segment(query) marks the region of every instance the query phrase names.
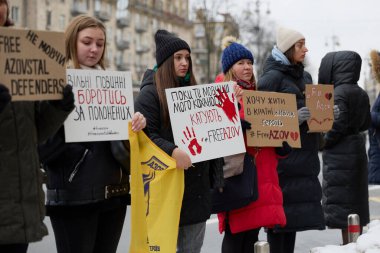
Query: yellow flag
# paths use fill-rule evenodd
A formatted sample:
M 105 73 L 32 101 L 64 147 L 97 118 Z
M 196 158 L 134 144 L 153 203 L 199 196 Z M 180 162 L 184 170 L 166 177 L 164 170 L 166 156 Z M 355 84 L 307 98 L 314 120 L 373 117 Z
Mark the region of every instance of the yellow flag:
M 131 237 L 131 241 L 129 253 L 147 253 L 151 252 L 170 253 L 175 253 L 176 249 L 179 223 L 184 187 L 184 171 L 176 168 L 176 161 L 158 147 L 147 137 L 143 131 L 135 132 L 131 131 L 131 123 L 129 123 L 129 136 L 131 151 Z

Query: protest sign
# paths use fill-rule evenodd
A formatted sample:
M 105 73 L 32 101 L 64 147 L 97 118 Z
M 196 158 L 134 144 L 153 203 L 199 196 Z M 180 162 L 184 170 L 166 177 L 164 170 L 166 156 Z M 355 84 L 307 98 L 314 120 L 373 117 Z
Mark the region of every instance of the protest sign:
M 290 146 L 299 148 L 301 146 L 297 111 L 296 98 L 294 94 L 290 94 L 273 92 L 249 91 L 244 91 L 243 99 L 245 120 L 251 123 L 251 129 L 247 131 L 247 145 L 256 147 L 265 146 L 270 146 L 274 147 L 281 146 L 283 141 L 287 141 Z
M 0 70 L 2 74 L 0 77 L 0 82 L 8 87 L 13 101 L 22 100 L 46 100 L 61 99 L 63 87 L 66 85 L 65 52 L 64 41 L 64 32 L 59 32 L 24 30 L 9 28 L 0 28 Z
M 130 72 L 95 70 L 67 69 L 67 81 L 68 85 L 72 85 L 75 99 L 75 109 L 68 117 L 64 123 L 66 142 L 98 141 L 117 140 L 124 140 L 128 139 L 128 122 L 132 117 L 134 112 L 133 101 L 132 81 Z
M 237 105 L 233 92 L 233 82 L 223 83 L 207 84 L 169 89 L 166 89 L 166 94 L 175 144 L 180 148 L 188 153 L 193 163 L 245 152 L 244 140 Z
M 329 131 L 332 127 L 334 118 L 333 114 L 334 98 L 334 89 L 333 85 L 315 85 L 309 84 L 305 86 L 306 106 L 309 108 L 311 116 L 309 120 L 307 121 L 309 129 L 309 132 L 325 132 Z

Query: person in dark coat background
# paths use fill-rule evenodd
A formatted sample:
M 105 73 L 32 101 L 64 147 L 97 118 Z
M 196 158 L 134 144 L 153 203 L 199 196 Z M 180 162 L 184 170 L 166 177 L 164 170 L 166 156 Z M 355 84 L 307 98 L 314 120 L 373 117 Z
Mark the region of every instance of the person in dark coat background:
M 330 52 L 323 57 L 319 70 L 319 78 L 318 83 L 323 84 L 334 84 L 334 99 L 340 110 L 340 115 L 334 122 L 331 130 L 324 135 L 323 166 L 323 181 L 322 185 L 323 193 L 323 197 L 322 201 L 324 210 L 326 225 L 331 228 L 338 228 L 342 229 L 343 244 L 348 244 L 347 221 L 348 214 L 358 214 L 360 218 L 360 223 L 361 227 L 365 226 L 369 221 L 368 183 L 367 176 L 367 159 L 364 134 L 361 133 L 370 127 L 370 108 L 368 95 L 357 83 L 359 79 L 362 61 L 360 56 L 356 52 L 350 51 L 340 51 L 338 52 Z
M 369 138 L 369 145 L 368 156 L 369 160 L 368 167 L 368 178 L 369 184 L 380 184 L 380 93 L 377 98 L 372 107 L 371 114 L 371 125 L 368 132 Z M 372 70 L 372 74 L 374 75 L 376 81 L 380 84 L 380 52 L 376 51 L 377 50 L 372 50 L 370 54 Z
M 322 197 L 321 186 L 318 177 L 320 170 L 320 164 L 318 155 L 319 141 L 320 134 L 316 133 L 308 133 L 307 120 L 310 116 L 310 111 L 305 105 L 305 84 L 312 84 L 312 80 L 310 74 L 304 71 L 303 61 L 308 50 L 305 45 L 305 37 L 297 31 L 283 27 L 281 27 L 277 30 L 276 41 L 276 45 L 273 49 L 264 66 L 263 73 L 258 82 L 258 91 L 270 91 L 295 94 L 297 103 L 299 124 L 300 128 L 301 148 L 294 148 L 288 157 L 279 161 L 277 169 L 279 176 L 280 185 L 283 192 L 283 200 L 285 213 L 287 222 L 286 226 L 282 228 L 278 227 L 268 230 L 268 238 L 271 253 L 290 253 L 294 252 L 296 232 L 301 231 L 315 229 L 324 230 L 325 226 L 322 207 L 320 202 Z

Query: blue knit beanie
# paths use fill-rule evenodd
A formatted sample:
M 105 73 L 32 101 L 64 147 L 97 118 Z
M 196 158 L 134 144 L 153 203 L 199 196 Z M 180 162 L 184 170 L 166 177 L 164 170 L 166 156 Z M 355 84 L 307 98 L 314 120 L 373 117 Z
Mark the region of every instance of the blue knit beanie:
M 223 50 L 222 58 L 221 63 L 222 61 L 222 70 L 225 75 L 233 65 L 237 62 L 243 59 L 248 59 L 252 61 L 252 64 L 254 61 L 253 54 L 246 48 L 242 45 L 238 43 L 234 42 L 233 41 L 230 45 Z

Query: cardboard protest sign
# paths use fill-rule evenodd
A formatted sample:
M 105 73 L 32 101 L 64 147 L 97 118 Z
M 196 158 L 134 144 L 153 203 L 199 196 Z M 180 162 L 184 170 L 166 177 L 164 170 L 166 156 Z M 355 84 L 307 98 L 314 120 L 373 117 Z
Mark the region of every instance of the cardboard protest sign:
M 310 119 L 307 121 L 309 129 L 309 132 L 325 132 L 329 131 L 332 127 L 334 119 L 333 113 L 334 101 L 334 89 L 333 85 L 314 85 L 310 84 L 305 86 L 306 106 L 309 108 L 311 115 Z
M 132 118 L 134 111 L 132 84 L 131 76 L 130 72 L 72 69 L 67 69 L 67 81 L 68 85 L 72 85 L 75 99 L 75 109 L 68 117 L 64 123 L 66 142 L 104 141 L 113 140 L 124 140 L 128 139 L 128 121 Z
M 208 84 L 178 88 L 166 89 L 166 95 L 175 143 L 180 148 L 188 153 L 193 163 L 245 152 L 244 140 L 236 101 L 234 99 L 232 82 L 224 83 Z
M 60 32 L 40 31 L 24 30 L 9 28 L 0 28 L 0 70 L 2 74 L 0 77 L 0 82 L 8 87 L 13 101 L 22 100 L 45 100 L 62 99 L 62 89 L 66 84 L 65 53 L 64 40 L 64 33 Z
M 247 131 L 247 145 L 256 147 L 265 146 L 270 146 L 274 147 L 281 146 L 283 141 L 287 141 L 290 146 L 298 148 L 301 147 L 298 119 L 296 100 L 295 94 L 291 94 L 272 92 L 251 91 L 245 90 L 243 96 L 244 112 L 245 120 L 251 123 L 251 129 Z

